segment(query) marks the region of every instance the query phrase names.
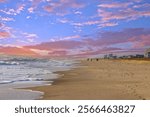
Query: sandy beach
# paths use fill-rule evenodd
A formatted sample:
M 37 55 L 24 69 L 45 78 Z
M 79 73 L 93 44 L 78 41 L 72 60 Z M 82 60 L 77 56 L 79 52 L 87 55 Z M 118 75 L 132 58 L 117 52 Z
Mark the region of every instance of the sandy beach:
M 81 99 L 88 100 L 110 100 L 108 99 L 115 100 L 141 100 L 150 99 L 150 71 L 149 73 L 150 67 L 150 61 L 138 60 L 102 60 L 104 59 L 97 61 L 96 60 L 90 61 L 82 60 L 81 63 L 80 67 L 74 69 L 69 71 L 60 72 L 56 72 L 62 76 L 56 80 L 53 84 L 54 85 L 47 86 L 43 86 L 31 88 L 32 90 L 44 92 L 46 94 L 44 94 L 42 99 L 47 100 L 79 100 L 83 100 Z

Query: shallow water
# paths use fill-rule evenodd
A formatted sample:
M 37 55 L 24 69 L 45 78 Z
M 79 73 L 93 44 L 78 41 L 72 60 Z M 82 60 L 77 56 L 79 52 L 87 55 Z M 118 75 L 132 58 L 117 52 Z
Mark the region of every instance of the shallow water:
M 52 84 L 53 80 L 59 77 L 57 76 L 59 75 L 52 73 L 58 71 L 63 71 L 68 70 L 74 67 L 74 63 L 76 63 L 75 61 L 69 60 L 64 60 L 42 59 L 38 59 L 18 57 L 6 56 L 8 57 L 0 57 L 0 99 L 36 99 L 40 98 L 43 94 L 42 92 L 35 92 L 27 90 L 21 90 L 16 88 L 24 88 L 31 87 L 40 86 L 48 84 Z

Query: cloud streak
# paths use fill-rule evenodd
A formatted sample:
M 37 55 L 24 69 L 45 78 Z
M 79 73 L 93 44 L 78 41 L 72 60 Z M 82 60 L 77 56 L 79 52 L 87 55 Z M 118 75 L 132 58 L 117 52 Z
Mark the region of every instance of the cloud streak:
M 105 27 L 109 26 L 110 25 L 106 25 L 104 24 L 114 23 L 115 20 L 116 24 L 116 25 L 113 26 L 115 26 L 121 21 L 125 21 L 136 20 L 142 17 L 149 17 L 150 15 L 150 11 L 148 7 L 150 6 L 150 4 L 148 3 L 146 3 L 136 4 L 132 1 L 128 2 L 116 2 L 106 3 L 102 3 L 98 5 L 98 11 L 97 9 L 98 15 L 98 17 L 102 18 L 101 19 L 101 23 L 102 21 Z M 141 2 L 140 0 L 139 2 Z
M 10 37 L 11 35 L 7 32 L 3 32 L 5 31 L 1 32 L 0 33 L 0 39 L 5 39 Z
M 64 15 L 69 13 L 69 9 L 74 8 L 72 9 L 77 9 L 82 8 L 86 5 L 76 0 L 60 0 L 56 2 L 49 1 L 48 4 L 49 2 L 49 4 L 43 7 L 45 11 L 50 12 L 48 13 L 53 13 L 57 15 Z
M 6 2 L 6 0 L 0 0 L 0 3 Z
M 18 54 L 21 52 L 27 52 L 27 54 L 29 50 L 29 55 L 35 55 L 51 57 L 58 56 L 56 57 L 68 56 L 72 56 L 76 57 L 81 56 L 89 56 L 94 55 L 107 53 L 112 52 L 119 52 L 123 51 L 124 52 L 128 50 L 128 52 L 131 51 L 139 50 L 140 49 L 150 45 L 150 40 L 149 42 L 150 34 L 150 29 L 138 28 L 130 28 L 132 29 L 127 29 L 120 31 L 115 31 L 117 32 L 112 31 L 108 32 L 98 33 L 96 38 L 94 39 L 89 38 L 87 37 L 82 40 L 76 41 L 78 40 L 62 40 L 47 42 L 35 45 L 28 46 L 24 46 L 23 49 L 19 50 L 19 48 L 10 48 L 14 50 L 9 52 L 14 53 L 15 53 L 17 49 L 18 52 L 16 53 Z M 5 52 L 8 53 L 8 50 L 4 50 L 7 48 L 5 46 L 4 48 L 0 50 L 1 52 Z M 67 38 L 73 39 L 78 36 L 68 36 Z M 0 34 L 4 37 L 8 36 L 3 34 Z M 125 45 L 129 44 L 132 46 L 127 46 Z M 122 48 L 122 46 L 123 45 L 126 47 Z M 121 44 L 121 46 L 118 45 Z
M 30 56 L 40 56 L 38 54 L 30 50 L 31 49 L 17 47 L 9 47 L 11 46 L 5 47 L 1 47 L 0 45 L 0 53 L 2 53 L 12 55 L 17 55 Z
M 47 56 L 83 56 L 101 54 L 108 52 L 116 52 L 128 50 L 134 50 L 139 48 L 143 48 L 146 46 L 150 45 L 150 40 L 149 42 L 150 34 L 150 29 L 137 28 L 134 28 L 130 29 L 126 29 L 121 31 L 115 32 L 106 32 L 96 34 L 98 35 L 96 39 L 86 38 L 82 40 L 78 41 L 74 40 L 60 40 L 52 42 L 47 42 L 31 46 L 26 46 L 25 48 L 31 49 L 42 50 L 47 52 Z M 129 43 L 132 46 L 127 46 L 124 48 L 120 47 L 122 46 L 117 46 L 117 44 L 121 44 L 125 45 Z M 72 52 L 73 50 L 75 54 L 72 54 L 71 50 Z M 93 49 L 88 50 L 90 49 L 86 47 L 89 47 Z M 87 48 L 85 49 L 83 51 L 83 48 Z M 74 51 L 76 51 L 77 49 L 77 52 Z

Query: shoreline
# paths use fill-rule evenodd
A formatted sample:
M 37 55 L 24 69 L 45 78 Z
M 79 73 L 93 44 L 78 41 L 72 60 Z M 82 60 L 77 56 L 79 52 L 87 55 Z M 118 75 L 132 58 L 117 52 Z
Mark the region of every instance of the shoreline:
M 150 86 L 148 83 L 150 80 L 148 77 L 150 74 L 148 68 L 150 68 L 150 63 L 146 61 L 139 61 L 117 60 L 119 61 L 113 60 L 101 60 L 97 61 L 91 61 L 93 62 L 85 61 L 81 61 L 81 66 L 78 67 L 68 71 L 65 71 L 55 72 L 62 76 L 60 78 L 56 79 L 52 85 L 48 86 L 44 86 L 29 88 L 30 89 L 34 91 L 39 91 L 44 92 L 44 94 L 42 100 L 141 100 L 150 99 L 150 94 L 148 93 L 150 88 Z
M 45 59 L 39 60 L 41 59 L 36 58 L 36 60 L 29 59 L 28 58 L 29 62 L 25 60 L 27 59 L 13 58 L 20 64 L 11 66 L 12 65 L 8 65 L 9 67 L 6 65 L 2 66 L 2 70 L 0 72 L 2 74 L 1 78 L 2 77 L 0 84 L 0 89 L 1 87 L 0 94 L 0 99 L 4 99 L 6 100 L 10 99 L 15 100 L 27 100 L 31 99 L 34 100 L 40 99 L 44 92 L 32 90 L 29 88 L 35 87 L 51 85 L 52 81 L 56 78 L 56 79 L 61 76 L 60 75 L 55 73 L 57 71 L 63 71 L 68 70 L 74 68 L 77 64 L 79 62 L 71 59 L 54 60 L 54 59 L 45 60 Z M 10 62 L 10 64 L 13 60 L 9 59 L 8 62 Z M 23 64 L 19 61 L 24 61 L 25 63 Z M 8 64 L 7 63 L 7 60 L 6 62 L 4 60 L 4 63 Z M 5 78 L 6 76 L 6 80 Z

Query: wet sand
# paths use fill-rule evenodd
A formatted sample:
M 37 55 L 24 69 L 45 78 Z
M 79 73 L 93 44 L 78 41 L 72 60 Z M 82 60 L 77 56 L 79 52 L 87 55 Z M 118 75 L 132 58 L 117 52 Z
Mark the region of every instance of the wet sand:
M 81 61 L 81 66 L 72 70 L 68 71 L 60 72 L 56 72 L 61 75 L 63 75 L 55 81 L 53 85 L 47 86 L 43 86 L 31 88 L 33 90 L 40 91 L 45 93 L 42 99 L 47 100 L 79 100 L 83 100 L 81 99 L 88 100 L 111 100 L 141 100 L 150 99 L 150 61 L 138 60 L 110 60 L 88 61 L 84 60 L 86 61 Z

